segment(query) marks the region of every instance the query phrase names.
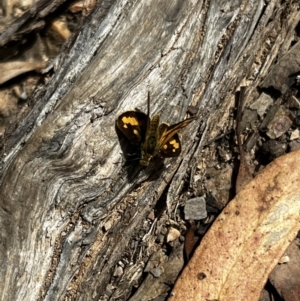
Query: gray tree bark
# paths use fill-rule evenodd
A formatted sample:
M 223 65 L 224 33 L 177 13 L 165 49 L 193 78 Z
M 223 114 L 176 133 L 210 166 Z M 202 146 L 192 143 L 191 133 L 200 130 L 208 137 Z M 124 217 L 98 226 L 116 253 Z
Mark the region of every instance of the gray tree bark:
M 164 299 L 171 288 L 164 282 L 175 280 L 184 262 L 176 256 L 183 250 L 175 249 L 167 256 L 155 242 L 160 229 L 171 214 L 181 189 L 182 181 L 188 167 L 194 168 L 201 159 L 201 148 L 206 141 L 215 135 L 228 116 L 228 108 L 233 106 L 235 93 L 240 85 L 247 85 L 249 98 L 258 96 L 257 87 L 263 87 L 263 81 L 279 59 L 288 52 L 296 37 L 295 28 L 300 19 L 299 1 L 288 1 L 282 5 L 279 0 L 227 1 L 175 0 L 171 1 L 155 0 L 124 0 L 100 2 L 79 31 L 53 62 L 54 75 L 45 87 L 34 95 L 38 100 L 30 113 L 10 138 L 6 141 L 2 156 L 0 176 L 0 260 L 0 284 L 1 300 L 149 300 L 161 295 Z M 151 115 L 160 113 L 162 121 L 174 123 L 183 119 L 189 105 L 197 106 L 201 117 L 183 131 L 183 151 L 180 157 L 165 160 L 165 169 L 155 177 L 155 167 L 125 169 L 114 121 L 122 112 L 136 108 L 146 112 L 147 91 L 151 93 Z M 164 266 L 164 273 L 158 278 L 144 275 L 150 270 L 144 264 L 154 258 Z M 158 202 L 167 202 L 167 209 L 151 224 L 147 216 Z M 196 134 L 205 132 L 201 139 Z

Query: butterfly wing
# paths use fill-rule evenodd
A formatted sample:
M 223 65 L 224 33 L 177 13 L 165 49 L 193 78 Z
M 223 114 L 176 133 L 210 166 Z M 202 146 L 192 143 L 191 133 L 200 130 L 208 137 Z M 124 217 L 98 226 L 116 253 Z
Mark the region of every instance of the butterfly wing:
M 170 139 L 163 144 L 159 151 L 160 156 L 165 158 L 170 157 L 176 157 L 180 155 L 181 151 L 181 143 L 180 138 L 178 133 L 175 133 Z
M 138 144 L 144 141 L 147 129 L 147 125 L 150 123 L 149 118 L 145 113 L 138 111 L 128 111 L 123 113 L 117 118 L 116 123 L 117 126 L 130 142 L 134 144 Z
M 159 130 L 160 134 L 159 145 L 160 150 L 163 154 L 164 151 L 171 150 L 173 154 L 172 157 L 178 156 L 180 154 L 181 148 L 180 137 L 179 139 L 178 131 L 179 131 L 190 123 L 197 118 L 198 118 L 198 116 L 194 116 L 186 119 L 178 123 L 174 124 L 170 126 L 165 123 L 161 123 Z M 169 153 L 171 152 L 166 152 Z

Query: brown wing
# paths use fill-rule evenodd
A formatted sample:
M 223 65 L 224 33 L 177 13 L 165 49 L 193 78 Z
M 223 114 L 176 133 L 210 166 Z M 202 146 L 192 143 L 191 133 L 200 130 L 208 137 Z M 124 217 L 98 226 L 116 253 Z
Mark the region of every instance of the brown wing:
M 176 132 L 164 145 L 163 144 L 159 151 L 160 156 L 163 157 L 167 158 L 168 157 L 176 157 L 180 155 L 181 151 L 181 143 L 178 132 L 177 134 Z
M 120 130 L 126 137 L 131 143 L 136 144 L 140 143 L 144 141 L 147 129 L 147 124 L 149 124 L 149 118 L 145 113 L 137 111 L 128 111 L 123 113 L 117 118 L 116 123 L 117 126 Z
M 166 145 L 175 135 L 180 130 L 186 126 L 194 120 L 198 118 L 198 116 L 194 116 L 186 119 L 178 123 L 174 124 L 170 126 L 164 123 L 161 124 L 159 130 L 160 131 L 159 148 L 162 149 L 164 145 Z

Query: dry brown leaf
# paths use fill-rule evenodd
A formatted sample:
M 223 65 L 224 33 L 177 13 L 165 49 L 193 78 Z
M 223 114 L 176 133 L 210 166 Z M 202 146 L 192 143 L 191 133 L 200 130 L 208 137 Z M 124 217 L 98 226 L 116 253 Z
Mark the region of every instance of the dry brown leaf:
M 191 254 L 193 250 L 194 250 L 198 239 L 200 239 L 195 236 L 195 233 L 197 229 L 195 222 L 191 221 L 193 222 L 188 222 L 187 225 L 188 226 L 185 237 L 184 246 L 185 253 L 188 260 L 189 260 Z
M 0 85 L 13 78 L 21 74 L 34 70 L 38 70 L 42 69 L 46 67 L 46 64 L 41 62 L 31 62 L 17 61 L 13 61 L 15 62 L 0 63 Z
M 51 25 L 51 29 L 58 34 L 65 40 L 67 40 L 71 35 L 71 33 L 67 26 L 67 22 L 65 17 L 61 17 L 52 21 Z
M 13 115 L 17 112 L 18 108 L 18 99 L 14 96 L 13 96 L 6 90 L 1 91 L 0 89 L 0 137 L 4 132 L 10 118 Z
M 222 212 L 204 238 L 176 283 L 169 301 L 193 300 L 202 301 L 214 300 L 223 301 L 234 300 L 253 301 L 258 299 L 269 274 L 277 263 L 290 243 L 295 237 L 300 227 L 300 149 L 277 159 L 270 164 L 239 192 L 236 196 Z
M 69 10 L 73 13 L 77 13 L 83 11 L 83 15 L 85 16 L 89 15 L 90 12 L 94 9 L 96 4 L 96 0 L 82 0 L 74 2 L 69 6 Z
M 68 9 L 73 13 L 77 13 L 82 11 L 83 9 L 84 1 L 82 0 L 78 0 L 80 1 L 72 2 Z

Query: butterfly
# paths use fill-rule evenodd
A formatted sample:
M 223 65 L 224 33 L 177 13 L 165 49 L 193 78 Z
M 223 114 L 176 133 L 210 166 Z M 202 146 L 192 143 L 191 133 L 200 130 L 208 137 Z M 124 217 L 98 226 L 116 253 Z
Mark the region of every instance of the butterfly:
M 150 94 L 148 91 L 148 112 L 146 114 L 138 110 L 134 111 L 126 111 L 119 116 L 116 121 L 116 125 L 120 131 L 124 134 L 131 144 L 135 145 L 139 148 L 140 154 L 140 165 L 144 166 L 148 166 L 152 158 L 158 155 L 163 158 L 180 156 L 181 150 L 181 141 L 178 132 L 190 123 L 195 120 L 198 116 L 191 117 L 172 125 L 168 125 L 167 123 L 160 123 L 160 115 L 158 114 L 150 118 Z

